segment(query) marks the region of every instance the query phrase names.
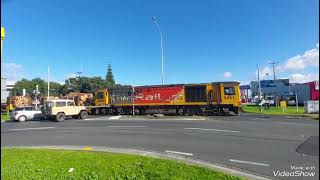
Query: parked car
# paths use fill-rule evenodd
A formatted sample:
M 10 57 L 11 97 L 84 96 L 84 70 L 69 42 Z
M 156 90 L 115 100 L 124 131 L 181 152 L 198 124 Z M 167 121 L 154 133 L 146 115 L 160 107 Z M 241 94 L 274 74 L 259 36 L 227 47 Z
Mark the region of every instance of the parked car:
M 30 106 L 24 106 L 22 107 L 16 107 L 10 114 L 10 119 L 21 122 L 28 120 L 39 119 L 44 118 L 44 116 L 40 109 L 36 108 L 38 107 Z
M 296 105 L 296 97 L 292 95 L 291 96 L 287 98 L 287 104 L 288 106 L 292 106 Z
M 287 102 L 288 106 L 292 106 L 296 105 L 296 104 L 295 100 L 290 100 Z
M 265 99 L 270 105 L 274 106 L 275 104 L 274 96 L 266 96 Z

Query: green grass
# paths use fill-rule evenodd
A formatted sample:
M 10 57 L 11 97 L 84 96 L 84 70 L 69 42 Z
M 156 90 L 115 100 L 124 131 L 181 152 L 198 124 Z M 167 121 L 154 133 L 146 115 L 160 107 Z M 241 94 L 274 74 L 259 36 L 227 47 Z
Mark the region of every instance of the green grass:
M 156 179 L 195 179 L 218 179 L 224 180 L 243 179 L 241 178 L 225 174 L 221 172 L 211 170 L 206 168 L 188 165 L 170 160 L 158 159 L 147 157 L 121 154 L 100 152 L 86 151 L 58 150 L 40 149 L 1 148 L 1 179 L 11 180 L 22 179 L 46 179 L 50 180 L 65 179 L 121 179 L 125 180 Z M 71 167 L 75 169 L 70 173 L 68 172 Z
M 243 105 L 241 106 L 244 112 L 251 113 L 265 114 L 272 115 L 307 115 L 305 114 L 304 113 L 304 107 L 302 106 L 299 107 L 298 112 L 297 111 L 295 106 L 290 106 L 286 107 L 286 109 L 284 113 L 282 107 L 270 107 L 270 109 L 264 109 L 264 106 L 262 111 L 259 111 L 259 106 L 251 106 Z
M 9 116 L 6 114 L 1 114 L 1 121 L 5 121 L 9 120 Z

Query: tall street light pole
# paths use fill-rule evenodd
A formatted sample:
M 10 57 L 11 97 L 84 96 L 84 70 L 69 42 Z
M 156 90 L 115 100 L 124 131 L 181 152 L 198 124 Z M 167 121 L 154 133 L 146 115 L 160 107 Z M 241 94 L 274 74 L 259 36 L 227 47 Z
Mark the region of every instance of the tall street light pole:
M 50 92 L 50 68 L 48 65 L 48 85 L 47 83 L 48 88 L 47 91 L 48 89 L 47 93 L 48 97 L 47 95 L 47 100 L 49 100 Z
M 156 20 L 155 16 L 153 16 L 152 19 L 156 26 L 160 34 L 161 51 L 161 58 L 162 74 L 162 85 L 164 85 L 164 71 L 163 56 L 163 44 L 162 33 L 158 24 Z

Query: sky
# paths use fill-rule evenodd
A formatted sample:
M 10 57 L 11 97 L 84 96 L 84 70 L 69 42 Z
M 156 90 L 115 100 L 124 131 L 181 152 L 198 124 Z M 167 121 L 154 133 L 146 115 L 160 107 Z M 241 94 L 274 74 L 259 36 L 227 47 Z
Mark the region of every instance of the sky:
M 151 17 L 155 15 L 163 36 L 164 60 L 164 78 L 165 84 L 183 83 L 200 83 L 218 81 L 238 81 L 243 85 L 257 79 L 257 64 L 259 64 L 261 79 L 273 79 L 271 61 L 276 61 L 276 78 L 289 78 L 291 82 L 301 83 L 319 79 L 319 0 L 187 0 L 183 1 L 157 0 L 56 0 L 52 1 L 34 0 L 1 0 L 1 26 L 5 27 L 6 35 L 4 42 L 1 75 L 6 77 L 11 83 L 23 78 L 31 79 L 38 77 L 46 79 L 48 66 L 50 66 L 50 80 L 63 83 L 68 77 L 75 76 L 83 65 L 83 76 L 105 76 L 108 64 L 111 64 L 116 82 L 121 84 L 144 85 L 161 84 L 161 64 L 160 35 Z

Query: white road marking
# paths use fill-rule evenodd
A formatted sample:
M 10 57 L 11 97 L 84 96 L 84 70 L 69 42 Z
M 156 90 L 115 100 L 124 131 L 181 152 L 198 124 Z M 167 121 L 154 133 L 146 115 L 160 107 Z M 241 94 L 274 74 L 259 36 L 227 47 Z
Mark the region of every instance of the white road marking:
M 301 126 L 299 125 L 304 126 L 313 126 L 313 124 L 306 124 L 302 123 L 290 122 L 271 122 L 274 124 L 289 125 L 297 125 Z
M 167 150 L 164 152 L 169 153 L 176 154 L 188 156 L 193 156 L 193 154 L 191 153 L 182 152 L 174 151 Z
M 117 128 L 135 128 L 146 127 L 148 126 L 108 126 L 106 127 Z
M 185 128 L 183 129 L 192 130 L 196 130 L 211 131 L 217 131 L 226 132 L 239 133 L 240 131 L 229 130 L 217 129 L 211 129 L 197 128 Z
M 98 118 L 94 118 L 92 119 L 83 119 L 84 121 L 97 120 L 103 120 Z M 80 120 L 79 122 L 81 122 Z
M 16 131 L 31 130 L 38 130 L 49 129 L 53 129 L 56 127 L 39 127 L 37 128 L 28 128 L 14 129 L 7 129 L 9 130 Z
M 122 116 L 113 116 L 108 119 L 115 120 L 120 119 Z
M 97 120 L 116 120 L 121 118 L 123 116 L 111 116 L 109 117 L 99 117 L 95 118 L 83 119 L 84 121 Z
M 111 118 L 107 117 L 100 117 L 96 118 L 83 119 L 84 121 L 88 120 L 86 121 L 91 120 L 108 120 Z M 80 122 L 83 120 L 78 121 Z
M 271 165 L 267 164 L 260 163 L 247 161 L 233 159 L 229 159 L 229 161 L 234 162 L 246 164 L 256 165 L 269 167 Z

